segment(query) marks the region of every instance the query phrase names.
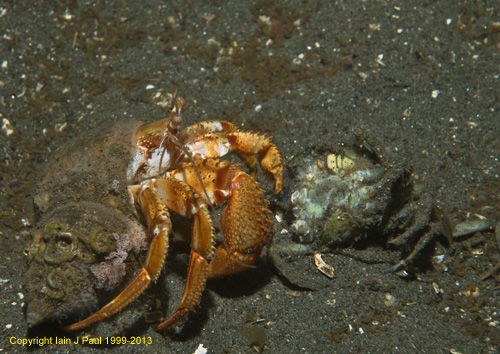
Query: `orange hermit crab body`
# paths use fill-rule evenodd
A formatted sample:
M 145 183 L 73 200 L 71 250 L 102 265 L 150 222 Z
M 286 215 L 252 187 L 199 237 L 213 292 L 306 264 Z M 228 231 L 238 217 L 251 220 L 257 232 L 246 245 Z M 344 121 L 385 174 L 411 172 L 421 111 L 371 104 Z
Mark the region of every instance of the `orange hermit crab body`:
M 243 171 L 240 165 L 219 158 L 231 152 L 237 154 L 254 173 L 258 163 L 263 170 L 274 178 L 276 193 L 281 191 L 283 180 L 282 157 L 270 137 L 250 132 L 239 131 L 232 123 L 220 121 L 208 121 L 195 124 L 180 130 L 185 102 L 177 97 L 169 118 L 137 128 L 126 173 L 128 199 L 143 216 L 149 236 L 146 258 L 141 270 L 128 286 L 113 300 L 93 314 L 79 322 L 65 326 L 66 330 L 79 330 L 115 314 L 141 295 L 151 283 L 157 280 L 163 267 L 168 248 L 171 225 L 170 211 L 194 219 L 191 242 L 191 252 L 188 274 L 183 295 L 177 309 L 164 321 L 157 326 L 157 330 L 167 330 L 198 303 L 207 279 L 236 273 L 244 270 L 255 262 L 271 236 L 271 220 L 264 194 L 252 176 Z M 33 325 L 45 320 L 37 311 L 35 304 L 50 300 L 52 305 L 78 295 L 71 290 L 75 285 L 75 268 L 82 262 L 100 257 L 95 253 L 110 252 L 105 258 L 109 263 L 111 254 L 119 254 L 118 240 L 108 237 L 112 230 L 107 231 L 107 238 L 101 236 L 106 225 L 90 226 L 86 225 L 85 229 L 95 229 L 89 237 L 85 236 L 77 216 L 62 216 L 61 210 L 67 210 L 64 215 L 72 215 L 83 203 L 94 204 L 72 198 L 56 200 L 60 205 L 43 217 L 30 249 L 30 261 L 34 268 L 52 269 L 48 275 L 40 277 L 31 288 L 33 304 L 28 305 L 28 324 Z M 220 219 L 223 242 L 216 248 L 213 223 L 209 211 L 210 205 L 228 203 Z M 102 207 L 94 206 L 86 217 L 86 224 L 95 225 Z M 50 203 L 49 193 L 38 193 L 35 199 L 38 206 Z M 75 298 L 74 303 L 88 301 Z M 79 273 L 85 272 L 85 267 L 79 267 Z M 96 241 L 100 236 L 104 241 Z

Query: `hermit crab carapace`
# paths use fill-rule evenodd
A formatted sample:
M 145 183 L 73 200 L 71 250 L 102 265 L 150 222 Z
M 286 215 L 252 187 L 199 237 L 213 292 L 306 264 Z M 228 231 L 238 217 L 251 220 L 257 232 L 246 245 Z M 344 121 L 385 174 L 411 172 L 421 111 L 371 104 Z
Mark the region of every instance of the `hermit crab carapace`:
M 171 224 L 170 211 L 193 219 L 190 262 L 184 292 L 178 308 L 164 321 L 157 326 L 157 330 L 167 330 L 198 303 L 207 279 L 237 273 L 254 264 L 271 237 L 271 219 L 264 193 L 252 176 L 258 165 L 274 179 L 276 193 L 281 192 L 283 181 L 282 157 L 269 136 L 239 130 L 231 123 L 220 121 L 205 121 L 180 130 L 185 101 L 175 96 L 170 118 L 142 126 L 134 125 L 118 127 L 96 133 L 100 144 L 96 144 L 96 136 L 82 140 L 54 153 L 48 173 L 38 187 L 35 202 L 42 215 L 27 253 L 30 263 L 27 286 L 29 295 L 27 317 L 29 327 L 47 321 L 67 322 L 97 305 L 96 288 L 116 289 L 124 278 L 128 256 L 148 249 L 142 268 L 129 285 L 113 300 L 83 320 L 66 326 L 65 330 L 79 330 L 115 314 L 141 295 L 150 284 L 158 279 L 167 254 Z M 227 203 L 220 220 L 223 242 L 216 248 L 213 223 L 209 211 L 210 205 Z M 240 157 L 252 172 L 248 175 L 239 165 L 219 158 L 231 152 Z M 147 226 L 146 232 L 132 213 L 133 208 Z

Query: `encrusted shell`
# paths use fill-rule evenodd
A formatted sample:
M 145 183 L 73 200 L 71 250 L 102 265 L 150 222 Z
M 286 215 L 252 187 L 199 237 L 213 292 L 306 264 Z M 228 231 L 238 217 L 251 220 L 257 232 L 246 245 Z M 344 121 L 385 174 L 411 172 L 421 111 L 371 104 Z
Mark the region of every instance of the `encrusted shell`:
M 25 280 L 27 292 L 27 322 L 30 327 L 45 322 L 74 321 L 88 315 L 100 307 L 101 292 L 112 292 L 128 279 L 140 265 L 140 254 L 147 246 L 147 235 L 144 228 L 133 216 L 128 199 L 126 173 L 137 124 L 126 125 L 122 124 L 94 131 L 55 152 L 49 165 L 47 173 L 39 185 L 34 199 L 41 216 L 32 234 L 32 240 L 27 249 L 29 267 Z

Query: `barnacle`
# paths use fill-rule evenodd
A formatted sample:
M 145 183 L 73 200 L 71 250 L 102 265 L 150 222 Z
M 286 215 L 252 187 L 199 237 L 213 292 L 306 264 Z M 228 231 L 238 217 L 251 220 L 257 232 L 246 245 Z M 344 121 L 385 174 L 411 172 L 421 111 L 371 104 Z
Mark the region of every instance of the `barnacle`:
M 357 216 L 361 214 L 368 216 L 373 213 L 377 205 L 371 197 L 380 187 L 379 183 L 386 172 L 383 166 L 375 164 L 367 158 L 356 154 L 352 149 L 339 154 L 329 154 L 323 159 L 315 160 L 307 167 L 297 188 L 291 195 L 292 209 L 295 219 L 292 225 L 292 230 L 298 235 L 300 242 L 310 242 L 318 238 L 326 242 L 333 242 L 337 244 L 351 242 L 356 235 Z M 366 223 L 374 222 L 371 217 Z
M 103 232 L 102 228 L 98 227 L 89 234 L 72 231 L 66 231 L 67 226 L 63 222 L 52 221 L 46 225 L 42 236 L 35 232 L 33 240 L 28 249 L 28 256 L 30 260 L 36 257 L 39 262 L 45 262 L 51 265 L 56 265 L 70 261 L 76 256 L 83 261 L 90 263 L 95 261 L 95 254 L 104 253 L 109 253 L 116 250 L 116 242 L 111 234 Z
M 47 276 L 47 286 L 43 288 L 44 292 L 48 296 L 53 299 L 63 301 L 67 301 L 68 295 L 78 288 L 78 280 L 75 276 L 73 269 L 69 266 L 67 266 L 62 269 L 53 269 Z

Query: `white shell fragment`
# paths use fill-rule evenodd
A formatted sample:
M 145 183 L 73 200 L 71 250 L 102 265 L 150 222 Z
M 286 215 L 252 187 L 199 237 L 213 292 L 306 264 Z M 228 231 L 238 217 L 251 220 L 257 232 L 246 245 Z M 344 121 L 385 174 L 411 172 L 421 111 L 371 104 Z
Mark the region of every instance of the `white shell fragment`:
M 198 348 L 196 350 L 193 354 L 206 354 L 207 352 L 207 348 L 204 347 L 203 344 L 199 344 Z
M 444 292 L 440 287 L 438 283 L 434 282 L 432 284 L 434 290 L 437 295 L 444 294 Z
M 5 118 L 2 119 L 2 123 L 1 130 L 8 136 L 9 136 L 14 133 L 14 129 L 13 129 L 9 120 Z
M 460 223 L 455 226 L 453 230 L 453 238 L 457 239 L 458 238 L 468 235 L 475 232 L 485 231 L 489 229 L 494 223 L 490 220 L 471 220 L 473 221 L 468 221 Z
M 325 275 L 330 278 L 334 278 L 334 268 L 330 265 L 326 264 L 322 258 L 321 254 L 317 253 L 314 256 L 315 264 L 319 271 Z

